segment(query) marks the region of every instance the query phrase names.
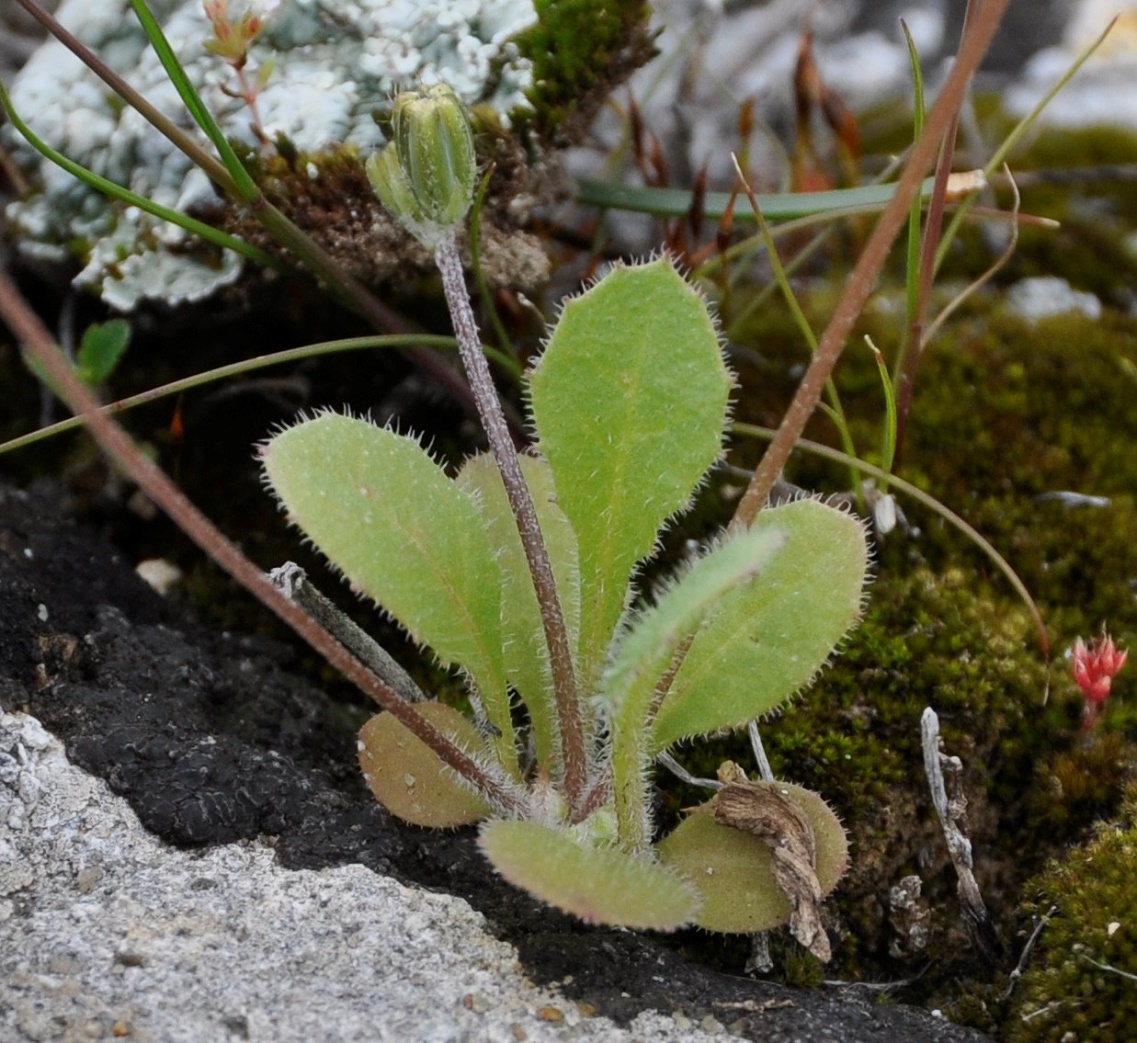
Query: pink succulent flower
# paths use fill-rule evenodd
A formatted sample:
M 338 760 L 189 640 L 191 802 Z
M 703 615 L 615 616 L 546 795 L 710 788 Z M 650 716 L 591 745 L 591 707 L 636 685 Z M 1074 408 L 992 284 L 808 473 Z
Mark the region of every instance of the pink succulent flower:
M 1101 639 L 1091 641 L 1088 645 L 1079 637 L 1072 648 L 1071 667 L 1073 678 L 1085 697 L 1083 716 L 1083 727 L 1087 729 L 1094 724 L 1111 692 L 1112 679 L 1119 673 L 1127 661 L 1128 652 L 1117 649 L 1109 635 L 1103 628 Z

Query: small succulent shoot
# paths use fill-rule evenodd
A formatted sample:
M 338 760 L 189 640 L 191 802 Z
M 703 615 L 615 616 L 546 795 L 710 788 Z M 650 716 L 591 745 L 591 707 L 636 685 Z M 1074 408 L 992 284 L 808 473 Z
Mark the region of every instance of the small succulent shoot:
M 1087 643 L 1081 638 L 1077 638 L 1071 652 L 1071 670 L 1073 678 L 1084 697 L 1082 724 L 1083 730 L 1088 731 L 1095 725 L 1111 693 L 1112 681 L 1127 662 L 1128 651 L 1117 649 L 1111 637 L 1103 627 L 1101 638 Z
M 360 733 L 361 765 L 378 800 L 401 818 L 424 825 L 451 826 L 482 820 L 481 849 L 506 879 L 586 921 L 667 930 L 692 922 L 720 931 L 750 931 L 802 918 L 775 853 L 781 841 L 714 812 L 698 811 L 657 846 L 649 781 L 655 756 L 675 743 L 741 726 L 783 704 L 808 683 L 859 615 L 868 558 L 864 526 L 852 516 L 812 499 L 765 510 L 753 525 L 733 528 L 682 569 L 652 604 L 638 605 L 634 577 L 671 519 L 686 508 L 722 451 L 732 382 L 707 305 L 667 258 L 614 270 L 567 305 L 528 381 L 536 449 L 519 457 L 511 444 L 480 346 L 454 243 L 455 225 L 466 209 L 453 199 L 472 186 L 472 143 L 457 126 L 463 111 L 450 91 L 438 88 L 396 105 L 394 141 L 368 166 L 376 190 L 435 251 L 463 356 L 492 450 L 467 461 L 453 478 L 412 438 L 356 418 L 324 413 L 277 433 L 262 449 L 266 479 L 293 520 L 363 595 L 373 599 L 443 663 L 462 672 L 478 724 L 437 702 L 414 705 L 496 783 L 525 791 L 507 810 L 445 765 L 436 751 L 382 713 Z M 802 877 L 818 898 L 835 884 L 846 862 L 843 829 L 818 796 L 779 784 L 766 803 L 792 809 L 808 871 Z M 716 884 L 719 875 L 756 894 L 730 897 Z
M 281 0 L 249 0 L 245 10 L 238 16 L 230 15 L 228 0 L 203 0 L 203 8 L 214 35 L 203 43 L 205 48 L 225 61 L 235 72 L 238 82 L 238 89 L 225 92 L 244 101 L 252 114 L 254 132 L 264 144 L 267 140 L 262 128 L 256 99 L 271 75 L 274 63 L 271 59 L 261 66 L 255 78 L 250 80 L 246 72 L 250 47 L 263 31 L 266 19 L 273 14 L 280 5 Z
M 94 323 L 84 331 L 76 356 L 76 374 L 88 387 L 97 388 L 108 380 L 118 366 L 130 343 L 132 332 L 130 324 L 125 319 L 111 319 L 104 323 Z
M 125 319 L 111 319 L 104 323 L 93 323 L 84 330 L 74 361 L 74 375 L 88 388 L 97 389 L 111 377 L 129 346 L 132 334 L 132 327 Z M 37 378 L 47 386 L 52 387 L 53 383 L 41 366 L 34 362 L 31 356 L 24 354 L 24 362 Z
M 213 37 L 204 43 L 206 49 L 222 58 L 235 69 L 241 70 L 248 61 L 248 49 L 263 30 L 265 17 L 273 12 L 279 5 L 280 0 L 262 0 L 258 3 L 250 3 L 240 16 L 234 18 L 229 11 L 228 0 L 203 0 L 203 8 L 213 31 Z

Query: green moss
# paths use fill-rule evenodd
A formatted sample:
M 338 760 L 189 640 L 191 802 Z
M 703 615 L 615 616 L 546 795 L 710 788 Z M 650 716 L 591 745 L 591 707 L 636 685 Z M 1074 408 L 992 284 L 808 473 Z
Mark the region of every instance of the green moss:
M 1110 1043 L 1130 1040 L 1137 1020 L 1137 930 L 1132 919 L 1137 904 L 1137 831 L 1130 813 L 1127 823 L 1105 829 L 1091 842 L 1049 868 L 1028 886 L 1029 901 L 1024 911 L 1040 917 L 1055 908 L 1056 912 L 1041 934 L 1040 945 L 1017 991 L 1017 1005 L 1006 1023 L 1004 1038 L 1013 1043 L 1058 1043 L 1075 1038 L 1079 1043 Z
M 647 26 L 651 8 L 645 0 L 535 0 L 538 23 L 516 39 L 523 55 L 532 61 L 534 84 L 528 94 L 536 112 L 532 123 L 544 139 L 562 144 L 576 140 L 587 128 L 593 116 L 610 92 L 655 53 Z
M 1133 578 L 1137 573 L 1137 412 L 1132 407 L 1137 369 L 1137 320 L 1109 307 L 1099 321 L 1072 314 L 1032 324 L 1008 313 L 997 290 L 971 300 L 923 356 L 900 473 L 971 521 L 1008 558 L 1042 608 L 1055 654 L 1047 663 L 1028 613 L 978 550 L 938 517 L 900 498 L 915 531 L 885 540 L 865 621 L 815 688 L 762 730 L 776 773 L 824 793 L 842 816 L 852 837 L 852 870 L 828 905 L 837 963 L 825 975 L 873 980 L 903 977 L 931 965 L 918 986 L 903 997 L 941 1005 L 953 1017 L 992 1030 L 1006 1014 L 1001 997 L 1010 967 L 991 968 L 974 958 L 960 921 L 956 882 L 927 793 L 919 744 L 919 714 L 926 704 L 939 711 L 945 750 L 962 758 L 977 876 L 985 900 L 1014 955 L 1021 944 L 1009 932 L 1027 880 L 1084 838 L 1095 822 L 1114 816 L 1137 763 L 1137 703 L 1124 673 L 1091 742 L 1080 730 L 1081 699 L 1061 655 L 1076 635 L 1094 636 L 1104 621 L 1123 647 L 1134 646 Z M 774 301 L 730 334 L 752 353 L 741 357 L 738 419 L 776 426 L 808 354 L 781 304 Z M 890 305 L 868 308 L 836 375 L 856 443 L 869 460 L 879 442 L 884 404 L 874 363 L 858 346 L 863 331 L 888 353 L 898 340 L 898 312 Z M 928 949 L 897 957 L 887 908 L 889 887 L 911 872 L 920 874 L 932 919 Z M 810 489 L 847 489 L 847 472 L 799 453 L 793 457 L 786 477 Z M 1124 299 L 1131 271 L 1102 250 L 1114 281 L 1100 290 L 1106 302 Z M 801 301 L 816 330 L 829 319 L 828 294 L 822 289 Z M 1073 507 L 1048 495 L 1062 490 L 1107 497 L 1108 505 Z M 809 436 L 837 445 L 832 422 L 815 417 Z M 751 465 L 762 447 L 748 444 L 733 459 Z M 725 754 L 746 763 L 741 743 Z M 1031 269 L 1026 258 L 1012 279 Z

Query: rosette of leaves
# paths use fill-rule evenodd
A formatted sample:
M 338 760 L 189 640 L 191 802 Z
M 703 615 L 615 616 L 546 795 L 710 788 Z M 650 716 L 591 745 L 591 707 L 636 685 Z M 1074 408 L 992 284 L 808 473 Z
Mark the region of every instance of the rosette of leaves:
M 415 707 L 457 746 L 522 797 L 508 807 L 457 773 L 388 712 L 373 717 L 360 734 L 360 763 L 375 797 L 396 816 L 424 826 L 449 827 L 480 822 L 480 847 L 504 878 L 586 921 L 668 930 L 693 922 L 717 931 L 757 931 L 790 921 L 792 905 L 775 876 L 778 843 L 705 805 L 658 844 L 651 816 L 651 770 L 657 755 L 678 743 L 739 727 L 781 705 L 807 685 L 859 614 L 868 557 L 863 526 L 854 517 L 811 498 L 764 510 L 752 525 L 725 533 L 675 574 L 650 603 L 639 597 L 634 578 L 670 519 L 685 508 L 722 450 L 732 380 L 711 317 L 698 294 L 665 259 L 616 269 L 566 306 L 527 384 L 537 449 L 520 460 L 550 561 L 571 650 L 575 724 L 587 761 L 584 792 L 567 792 L 565 761 L 571 754 L 535 588 L 502 479 L 488 454 L 473 456 L 451 477 L 415 439 L 359 419 L 328 412 L 279 432 L 262 448 L 266 478 L 292 519 L 362 595 L 373 599 L 439 660 L 462 672 L 474 717 L 434 700 Z M 797 787 L 774 785 L 796 823 L 820 896 L 834 887 L 847 859 L 843 829 L 822 799 Z

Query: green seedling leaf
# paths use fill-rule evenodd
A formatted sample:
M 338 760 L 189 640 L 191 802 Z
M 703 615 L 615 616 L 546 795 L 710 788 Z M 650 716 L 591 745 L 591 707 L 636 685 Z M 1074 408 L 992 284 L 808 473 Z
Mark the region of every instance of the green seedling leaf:
M 489 541 L 497 550 L 497 561 L 502 573 L 502 644 L 508 650 L 507 677 L 529 711 L 537 761 L 554 775 L 559 754 L 559 732 L 546 643 L 535 590 L 517 527 L 499 471 L 490 453 L 475 455 L 464 464 L 455 481 L 475 498 Z M 556 581 L 570 641 L 575 648 L 580 616 L 580 586 L 576 535 L 557 503 L 552 473 L 545 459 L 522 455 L 520 463 L 534 503 Z
M 129 323 L 123 319 L 112 319 L 105 323 L 91 325 L 84 332 L 76 357 L 76 376 L 91 388 L 97 386 L 107 380 L 118 364 L 129 345 L 132 331 Z
M 104 382 L 114 370 L 128 346 L 133 331 L 125 319 L 114 319 L 102 324 L 93 324 L 85 330 L 76 356 L 75 375 L 89 387 L 96 387 Z M 53 382 L 44 369 L 25 353 L 23 357 L 28 368 L 39 381 L 54 391 Z
M 495 812 L 493 806 L 460 782 L 456 774 L 441 761 L 437 755 L 392 715 L 385 712 L 371 718 L 359 732 L 359 761 L 365 780 L 377 801 L 393 814 L 411 824 L 434 828 L 458 827 L 480 821 Z M 439 702 L 416 703 L 417 711 L 469 754 L 491 760 L 491 754 L 473 723 L 456 709 Z
M 634 622 L 605 677 L 602 698 L 609 708 L 612 725 L 613 790 L 621 845 L 630 851 L 643 850 L 651 840 L 647 815 L 650 799 L 646 786 L 649 757 L 646 746 L 647 726 L 652 705 L 665 694 L 659 687 L 683 649 L 728 592 L 755 580 L 785 540 L 774 527 L 748 530 L 724 542 L 695 563 L 657 602 Z
M 645 265 L 615 269 L 589 291 L 568 303 L 530 380 L 532 410 L 541 450 L 552 468 L 560 505 L 576 531 L 580 545 L 581 601 L 587 608 L 581 623 L 582 686 L 593 687 L 627 598 L 631 571 L 651 553 L 664 521 L 687 504 L 703 475 L 719 454 L 731 382 L 714 327 L 703 300 L 665 257 Z
M 793 911 L 789 899 L 775 881 L 771 848 L 751 833 L 715 821 L 711 802 L 695 810 L 655 848 L 662 862 L 691 884 L 700 896 L 701 905 L 695 922 L 704 929 L 725 933 L 754 933 L 789 923 Z M 769 784 L 794 803 L 812 827 L 816 852 L 815 870 L 822 897 L 830 893 L 844 872 L 848 861 L 847 836 L 837 817 L 821 797 L 814 792 L 792 784 L 780 782 Z
M 808 684 L 859 616 L 869 552 L 862 523 L 851 515 L 809 498 L 762 511 L 752 529 L 781 532 L 784 544 L 755 581 L 726 594 L 692 642 L 654 721 L 649 751 L 652 756 L 681 739 L 742 726 L 780 705 Z
M 501 734 L 497 743 L 503 766 L 513 772 L 512 737 L 501 636 L 501 575 L 474 499 L 450 480 L 417 441 L 360 419 L 329 413 L 279 432 L 262 448 L 262 460 L 269 483 L 293 520 L 360 592 L 374 599 L 404 626 L 415 641 L 430 646 L 443 663 L 460 665 L 472 678 L 490 721 Z
M 495 868 L 505 879 L 545 902 L 574 915 L 587 923 L 601 923 L 640 929 L 673 930 L 691 921 L 699 911 L 694 889 L 677 874 L 646 855 L 633 856 L 616 849 L 587 847 L 565 832 L 534 822 L 496 820 L 484 824 L 479 835 L 479 845 Z

